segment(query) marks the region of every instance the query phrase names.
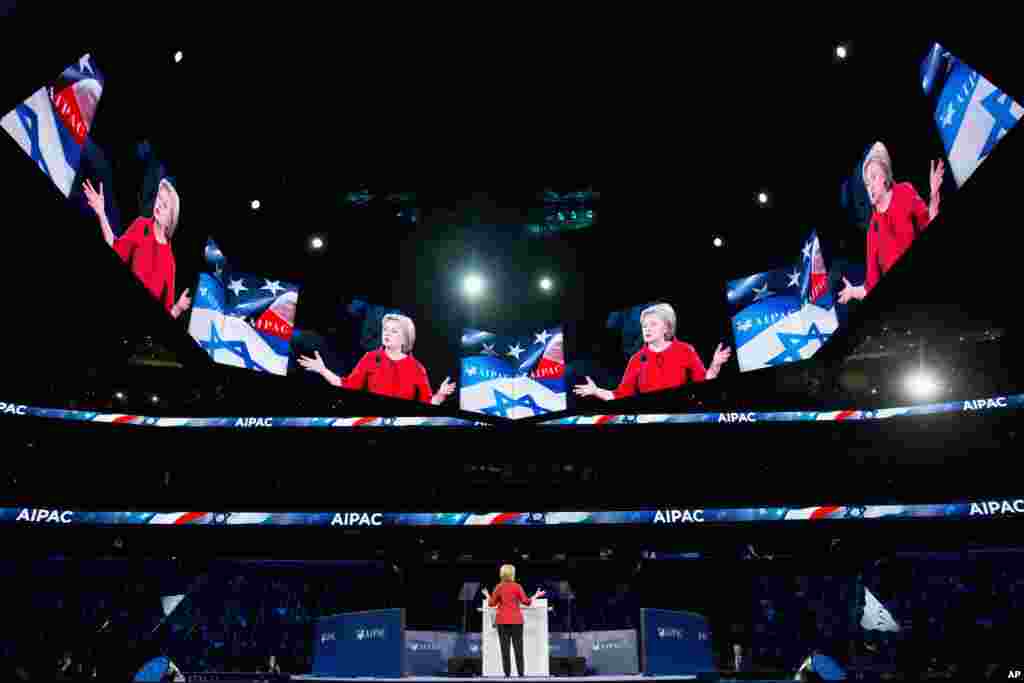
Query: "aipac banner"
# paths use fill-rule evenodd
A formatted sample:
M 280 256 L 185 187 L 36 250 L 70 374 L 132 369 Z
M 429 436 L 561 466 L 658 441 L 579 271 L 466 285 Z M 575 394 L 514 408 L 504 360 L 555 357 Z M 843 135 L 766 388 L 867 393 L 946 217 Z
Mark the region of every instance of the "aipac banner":
M 665 675 L 692 674 L 715 671 L 710 628 L 705 616 L 690 612 L 643 608 L 641 612 L 642 672 L 647 675 Z
M 313 650 L 313 674 L 322 676 L 400 678 L 406 671 L 405 618 L 403 609 L 386 609 L 343 614 L 318 619 L 315 627 Z
M 936 519 L 969 519 L 1024 518 L 1024 497 L 917 504 L 864 505 L 858 504 L 787 507 L 709 508 L 679 505 L 656 509 L 599 511 L 499 512 L 440 512 L 416 513 L 357 510 L 316 512 L 192 511 L 153 512 L 137 511 L 101 511 L 56 507 L 0 508 L 0 524 L 59 526 L 242 526 L 294 526 L 373 530 L 391 527 L 514 527 L 605 526 L 616 525 L 657 526 L 677 529 L 683 526 L 718 524 L 812 523 L 821 521 L 848 522 L 867 520 Z
M 838 318 L 818 237 L 813 232 L 803 248 L 800 261 L 791 268 L 770 271 L 728 282 L 727 292 L 740 369 L 744 372 L 810 358 L 838 328 Z
M 299 292 L 298 286 L 276 280 L 231 273 L 226 285 L 215 274 L 201 273 L 189 325 L 189 333 L 216 363 L 279 375 L 286 375 Z
M 922 63 L 922 88 L 935 104 L 934 118 L 944 145 L 949 164 L 958 187 L 963 185 L 992 151 L 995 146 L 1020 120 L 1024 112 L 1024 108 L 976 71 L 936 43 Z
M 567 409 L 564 346 L 563 332 L 559 326 L 517 336 L 501 336 L 479 330 L 467 330 L 463 335 L 459 401 L 462 410 L 515 419 L 530 417 Z
M 611 630 L 607 631 L 597 631 L 575 634 L 581 655 L 586 659 L 587 669 L 598 675 L 634 675 L 639 673 L 640 659 L 638 638 L 636 630 Z
M 65 197 L 69 197 L 79 168 L 83 147 L 90 130 L 103 89 L 104 79 L 90 55 L 86 54 L 74 65 L 68 67 L 54 83 L 38 90 L 0 120 L 0 124 L 45 175 L 50 178 Z

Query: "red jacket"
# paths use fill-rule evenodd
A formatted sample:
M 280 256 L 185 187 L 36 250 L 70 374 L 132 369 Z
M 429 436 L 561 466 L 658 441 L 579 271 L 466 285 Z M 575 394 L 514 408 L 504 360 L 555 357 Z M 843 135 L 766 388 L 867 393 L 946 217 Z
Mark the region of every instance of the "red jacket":
M 532 602 L 519 583 L 509 581 L 502 581 L 491 594 L 488 603 L 490 607 L 497 607 L 496 624 L 523 624 L 524 620 L 519 604 L 529 606 Z
M 923 232 L 930 222 L 928 207 L 909 182 L 893 185 L 890 204 L 885 212 L 873 211 L 867 235 L 867 271 L 865 285 L 866 292 L 870 292 L 878 282 L 881 276 L 885 274 L 907 250 L 915 239 Z
M 135 220 L 122 236 L 114 241 L 113 248 L 150 293 L 163 304 L 168 313 L 175 303 L 175 259 L 169 243 L 159 244 L 155 238 L 152 219 L 140 217 Z
M 346 389 L 365 390 L 375 394 L 409 400 L 417 400 L 424 403 L 430 403 L 433 396 L 425 368 L 410 354 L 397 361 L 390 359 L 382 348 L 365 354 L 350 374 L 342 380 L 341 386 Z
M 653 351 L 646 345 L 631 357 L 620 385 L 612 392 L 617 400 L 638 393 L 648 393 L 681 386 L 690 382 L 703 382 L 706 377 L 706 369 L 693 347 L 674 338 L 667 348 L 659 352 Z

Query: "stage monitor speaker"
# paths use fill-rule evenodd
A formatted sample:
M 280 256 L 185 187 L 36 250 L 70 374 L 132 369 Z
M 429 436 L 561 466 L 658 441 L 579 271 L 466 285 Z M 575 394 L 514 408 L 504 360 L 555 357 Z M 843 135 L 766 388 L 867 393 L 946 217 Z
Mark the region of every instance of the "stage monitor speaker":
M 448 675 L 464 677 L 482 676 L 483 670 L 481 657 L 451 657 L 448 661 Z

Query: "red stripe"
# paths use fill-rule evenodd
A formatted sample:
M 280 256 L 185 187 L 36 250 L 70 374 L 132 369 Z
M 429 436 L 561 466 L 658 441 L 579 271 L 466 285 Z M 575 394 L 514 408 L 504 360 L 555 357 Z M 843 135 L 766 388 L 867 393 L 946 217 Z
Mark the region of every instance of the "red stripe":
M 491 522 L 491 524 L 502 524 L 511 521 L 513 521 L 519 517 L 522 513 L 499 513 Z
M 605 424 L 613 420 L 615 416 L 613 415 L 603 415 L 596 420 L 595 425 L 600 425 Z
M 817 508 L 810 516 L 810 520 L 826 518 L 834 512 L 839 510 L 841 506 L 826 506 Z
M 845 411 L 841 411 L 837 414 L 836 419 L 838 421 L 845 420 L 856 415 L 859 412 L 855 410 L 847 410 Z
M 128 424 L 134 422 L 137 418 L 137 416 L 126 415 L 122 415 L 114 419 L 113 424 Z
M 355 427 L 362 426 L 370 423 L 379 418 L 375 417 L 365 417 L 357 419 L 352 426 Z
M 189 512 L 191 513 L 186 513 L 174 521 L 176 525 L 181 524 L 186 524 L 191 522 L 202 517 L 209 513 L 203 512 Z

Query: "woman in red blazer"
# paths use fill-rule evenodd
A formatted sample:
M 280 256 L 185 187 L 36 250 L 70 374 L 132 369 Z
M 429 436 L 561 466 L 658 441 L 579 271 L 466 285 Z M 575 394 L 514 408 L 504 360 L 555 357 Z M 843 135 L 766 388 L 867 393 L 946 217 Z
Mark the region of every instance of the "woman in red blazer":
M 511 677 L 510 645 L 514 643 L 517 667 L 520 677 L 524 676 L 523 629 L 524 620 L 519 604 L 529 606 L 533 599 L 544 597 L 545 593 L 539 589 L 532 597 L 527 597 L 521 585 L 515 581 L 515 567 L 507 564 L 501 567 L 499 573 L 501 581 L 490 595 L 485 588 L 483 593 L 490 607 L 497 607 L 496 625 L 498 630 L 501 648 L 503 669 L 506 677 Z

